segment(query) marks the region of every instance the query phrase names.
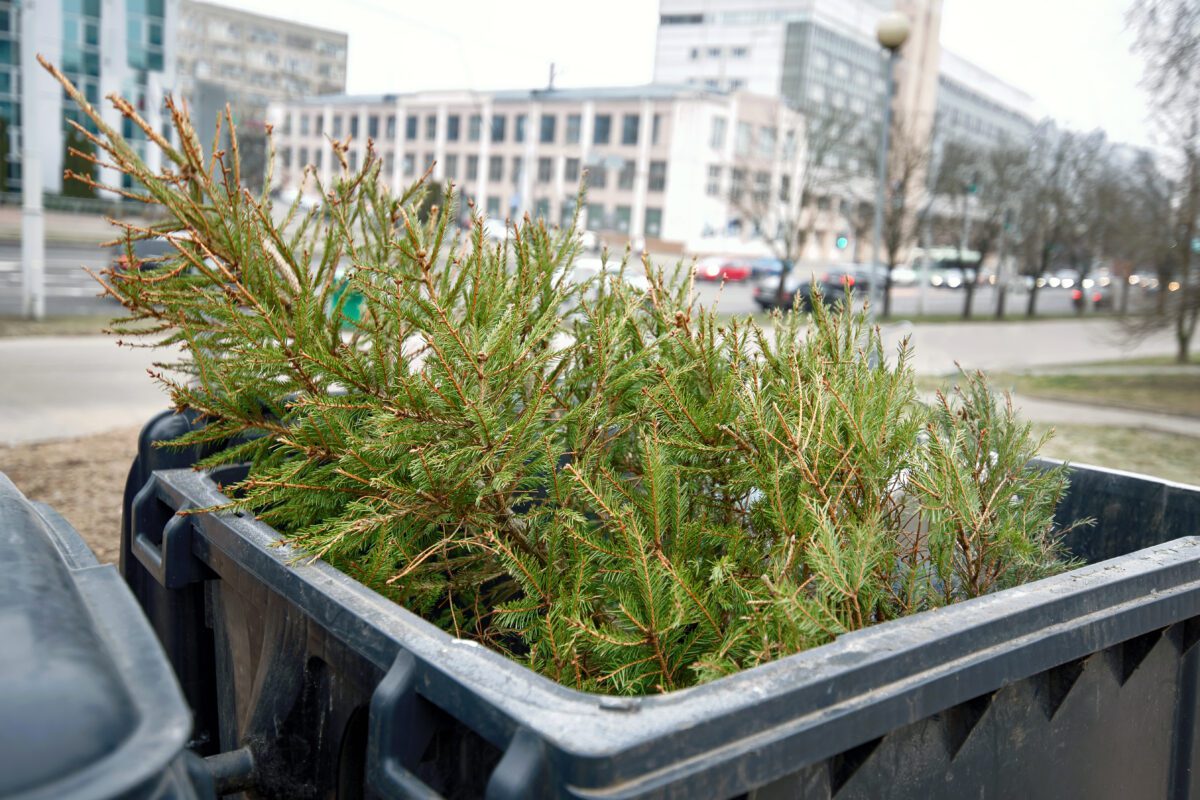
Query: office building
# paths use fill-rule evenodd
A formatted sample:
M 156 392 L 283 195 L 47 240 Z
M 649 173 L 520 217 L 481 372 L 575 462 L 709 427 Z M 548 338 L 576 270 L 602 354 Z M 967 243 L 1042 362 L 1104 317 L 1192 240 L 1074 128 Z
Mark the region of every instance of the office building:
M 161 98 L 175 87 L 174 28 L 180 0 L 0 0 L 0 118 L 6 131 L 7 191 L 20 191 L 23 134 L 31 128 L 35 133 L 44 190 L 52 193 L 61 191 L 63 166 L 71 120 L 84 122 L 83 116 L 50 75 L 25 56 L 40 53 L 59 68 L 101 112 L 105 122 L 121 130 L 130 143 L 146 157 L 151 167 L 159 166 L 159 152 L 148 145 L 144 132 L 126 121 L 102 98 L 113 92 L 129 99 L 155 130 L 162 130 L 168 121 Z M 21 90 L 35 92 L 35 118 L 24 121 L 20 110 Z M 104 168 L 98 176 L 102 183 L 132 188 L 131 182 Z M 24 65 L 32 64 L 31 74 L 22 74 Z
M 271 105 L 281 162 L 276 171 L 283 189 L 301 190 L 305 165 L 312 164 L 325 184 L 336 169 L 324 137 L 352 137 L 349 165 L 355 170 L 365 157 L 367 140 L 372 140 L 382 159 L 382 178 L 399 190 L 431 168 L 434 180 L 452 180 L 490 218 L 518 217 L 527 212 L 557 225 L 570 221 L 583 171 L 588 170 L 587 206 L 581 211 L 585 227 L 641 242 L 651 249 L 676 249 L 752 217 L 760 227 L 776 224 L 783 210 L 795 207 L 803 138 L 802 117 L 778 99 L 744 92 L 713 92 L 700 88 L 656 84 L 638 87 L 486 92 L 429 92 L 382 96 L 332 96 Z M 769 209 L 763 214 L 747 214 L 749 205 Z

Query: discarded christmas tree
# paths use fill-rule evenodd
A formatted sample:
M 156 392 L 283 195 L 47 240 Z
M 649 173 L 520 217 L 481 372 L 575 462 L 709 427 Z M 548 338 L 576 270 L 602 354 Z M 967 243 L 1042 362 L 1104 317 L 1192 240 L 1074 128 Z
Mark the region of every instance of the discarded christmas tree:
M 133 179 L 144 202 L 161 207 L 167 221 L 151 230 L 124 224 L 124 239 L 166 235 L 179 253 L 150 269 L 103 272 L 102 284 L 131 314 L 114 328 L 183 352 L 156 375 L 177 407 L 197 410 L 208 423 L 175 444 L 224 444 L 204 466 L 248 461 L 250 476 L 236 488 L 236 506 L 252 511 L 290 541 L 458 636 L 482 641 L 572 688 L 640 695 L 684 687 L 830 641 L 843 632 L 973 597 L 1064 570 L 1052 513 L 1067 483 L 1064 470 L 1027 468 L 1040 445 L 975 375 L 964 390 L 930 408 L 917 401 L 906 347 L 891 355 L 853 308 L 774 317 L 769 329 L 693 307 L 688 272 L 627 263 L 586 281 L 575 280 L 576 237 L 527 220 L 502 245 L 487 245 L 479 219 L 466 237 L 454 230 L 454 193 L 419 222 L 426 180 L 394 198 L 379 179 L 380 160 L 370 150 L 359 173 L 348 170 L 347 142 L 329 142 L 342 171 L 330 185 L 319 184 L 323 207 L 301 215 L 298 201 L 284 215 L 241 188 L 236 132 L 228 129 L 229 151 L 206 154 L 184 111 L 171 105 L 177 147 L 140 119 L 129 103 L 113 101 L 164 155 L 165 169 L 155 172 L 63 81 L 97 126 L 96 155 Z M 349 297 L 362 299 L 354 320 L 342 313 Z M 648 290 L 624 277 L 634 272 L 647 276 Z

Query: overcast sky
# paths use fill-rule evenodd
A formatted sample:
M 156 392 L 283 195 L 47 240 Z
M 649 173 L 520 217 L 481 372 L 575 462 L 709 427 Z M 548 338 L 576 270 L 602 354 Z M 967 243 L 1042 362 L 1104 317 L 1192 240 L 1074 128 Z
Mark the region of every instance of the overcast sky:
M 638 84 L 652 79 L 657 0 L 522 0 L 508 4 L 489 0 L 442 0 L 438 3 L 389 0 L 237 0 L 238 8 L 341 30 L 349 34 L 348 92 L 365 93 L 441 88 L 519 88 L 545 85 L 550 62 L 560 65 L 559 86 Z M 944 0 L 942 43 L 1035 97 L 1044 113 L 1073 128 L 1104 128 L 1112 139 L 1143 145 L 1148 143 L 1146 98 L 1138 87 L 1140 63 L 1129 51 L 1130 37 L 1124 26 L 1124 12 L 1132 0 Z

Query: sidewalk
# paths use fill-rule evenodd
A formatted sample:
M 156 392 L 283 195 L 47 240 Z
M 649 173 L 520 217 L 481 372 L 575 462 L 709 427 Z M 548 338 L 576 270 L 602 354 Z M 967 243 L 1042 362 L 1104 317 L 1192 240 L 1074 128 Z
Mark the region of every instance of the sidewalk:
M 1078 364 L 1174 354 L 1176 345 L 1173 335 L 1166 330 L 1141 339 L 1131 339 L 1114 321 L 1107 319 L 1069 319 L 1020 322 L 987 323 L 889 324 L 881 328 L 886 349 L 892 354 L 907 335 L 914 350 L 911 364 L 917 373 L 927 375 L 948 375 L 957 373 L 956 361 L 965 370 L 1004 371 L 1022 371 L 1065 364 Z
M 82 214 L 59 211 L 45 210 L 43 216 L 47 243 L 79 245 L 98 245 L 102 242 L 112 240 L 118 233 L 102 214 Z M 4 205 L 0 207 L 0 242 L 11 243 L 19 242 L 21 238 L 22 212 L 20 206 Z

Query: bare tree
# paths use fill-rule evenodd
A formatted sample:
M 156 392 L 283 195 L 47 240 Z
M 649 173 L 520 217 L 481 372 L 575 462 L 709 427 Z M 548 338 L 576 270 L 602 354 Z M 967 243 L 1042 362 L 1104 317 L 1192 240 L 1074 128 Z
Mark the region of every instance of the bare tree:
M 1069 249 L 1075 241 L 1082 223 L 1082 211 L 1091 201 L 1088 195 L 1090 170 L 1104 143 L 1102 134 L 1080 134 L 1059 129 L 1047 121 L 1038 127 L 1029 150 L 1029 166 L 1023 182 L 1025 187 L 1018 197 L 1018 251 L 1022 257 L 1024 272 L 1032 278 L 1026 313 L 1029 318 L 1036 314 L 1036 302 L 1043 278 L 1053 264 L 1069 257 Z
M 944 149 L 943 160 L 935 188 L 947 201 L 947 207 L 957 202 L 962 209 L 963 234 L 958 237 L 964 290 L 963 319 L 970 318 L 976 289 L 982 267 L 988 258 L 998 247 L 1014 208 L 1014 199 L 1027 179 L 1028 149 L 1007 143 L 983 148 L 960 142 L 949 142 Z M 977 252 L 977 260 L 968 264 L 963 250 L 972 248 Z
M 891 313 L 891 297 L 893 282 L 893 271 L 903 256 L 915 241 L 918 228 L 919 214 L 927 193 L 926 178 L 931 152 L 929 139 L 921 136 L 898 114 L 894 119 L 887 162 L 887 180 L 885 185 L 883 213 L 883 261 L 885 268 L 882 317 L 889 318 Z
M 1146 315 L 1142 322 L 1146 328 L 1171 327 L 1177 342 L 1176 358 L 1182 363 L 1188 360 L 1191 341 L 1200 318 L 1200 277 L 1196 273 L 1193 246 L 1197 239 L 1200 210 L 1200 0 L 1135 0 L 1128 17 L 1136 35 L 1134 49 L 1145 61 L 1143 83 L 1151 94 L 1157 130 L 1173 156 L 1172 170 L 1176 178 L 1171 195 L 1171 254 L 1165 263 L 1177 288 L 1172 297 L 1163 302 L 1161 313 Z
M 845 161 L 837 156 L 858 134 L 859 121 L 853 116 L 835 109 L 810 108 L 806 112 L 806 125 L 802 137 L 798 174 L 789 177 L 774 189 L 755 184 L 746 187 L 745 181 L 731 181 L 729 201 L 740 215 L 752 221 L 772 253 L 783 265 L 776 290 L 776 303 L 781 305 L 789 272 L 800 259 L 821 221 L 817 198 L 835 196 L 854 178 Z M 751 172 L 746 162 L 738 161 L 733 168 L 745 175 Z

